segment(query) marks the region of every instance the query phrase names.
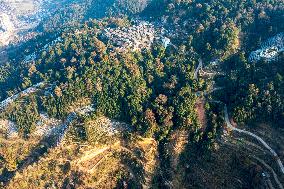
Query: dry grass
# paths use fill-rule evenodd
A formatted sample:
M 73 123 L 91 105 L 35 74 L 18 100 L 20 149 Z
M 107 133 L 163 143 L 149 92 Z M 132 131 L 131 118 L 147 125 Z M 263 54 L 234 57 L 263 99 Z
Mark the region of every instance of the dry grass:
M 207 119 L 205 107 L 205 100 L 203 99 L 199 99 L 196 103 L 195 108 L 197 113 L 198 119 L 200 123 L 202 126 L 203 130 L 205 130 L 207 125 Z
M 19 188 L 23 189 L 28 188 L 44 188 L 47 186 L 58 188 L 69 186 L 72 186 L 76 188 L 114 188 L 120 180 L 122 175 L 129 177 L 129 179 L 137 178 L 137 183 L 141 185 L 145 183 L 149 185 L 155 169 L 157 158 L 157 143 L 152 139 L 148 139 L 140 138 L 135 142 L 119 139 L 111 145 L 90 145 L 70 144 L 67 146 L 60 145 L 60 146 L 52 149 L 37 162 L 27 167 L 20 172 L 17 172 L 15 177 L 10 182 L 6 188 Z M 140 179 L 142 175 L 138 174 L 140 168 L 145 172 L 144 179 Z M 131 164 L 135 162 L 142 167 L 136 167 Z
M 17 168 L 17 164 L 25 159 L 30 153 L 38 144 L 38 142 L 42 139 L 38 136 L 32 136 L 29 140 L 28 142 L 17 136 L 13 136 L 15 137 L 9 139 L 1 138 L 0 139 L 0 157 L 1 157 L 5 160 L 4 166 L 3 164 L 0 168 L 0 174 L 2 169 L 6 168 L 10 171 L 15 171 Z
M 178 188 L 184 188 L 182 175 L 185 170 L 184 168 L 179 166 L 180 160 L 180 156 L 185 150 L 185 149 L 188 142 L 187 136 L 188 138 L 188 132 L 184 130 L 176 130 L 171 136 L 170 141 L 168 147 L 172 155 L 171 156 L 171 162 L 172 176 L 173 180 L 172 181 L 172 185 Z
M 79 99 L 66 108 L 66 112 L 70 113 L 76 110 L 77 109 L 79 108 L 77 107 L 84 107 L 90 105 L 91 105 L 91 99 L 89 98 L 81 98 Z

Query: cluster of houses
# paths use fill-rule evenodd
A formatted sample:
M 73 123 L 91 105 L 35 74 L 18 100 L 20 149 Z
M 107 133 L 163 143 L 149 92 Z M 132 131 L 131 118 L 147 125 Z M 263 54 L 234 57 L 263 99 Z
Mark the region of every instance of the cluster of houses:
M 166 47 L 170 44 L 170 39 L 162 36 L 161 30 L 157 29 L 156 29 L 154 25 L 148 22 L 138 22 L 134 25 L 129 27 L 107 28 L 105 29 L 104 34 L 104 35 L 110 42 L 114 47 L 116 52 L 122 52 L 127 50 L 134 51 L 139 51 L 143 49 L 150 49 L 152 45 L 155 41 L 159 41 L 161 43 Z
M 260 60 L 264 60 L 268 62 L 273 61 L 278 57 L 279 53 L 284 52 L 284 33 L 282 32 L 273 37 L 268 39 L 267 41 L 262 44 L 260 49 L 257 50 L 252 52 L 249 57 L 249 61 L 252 62 L 256 62 Z

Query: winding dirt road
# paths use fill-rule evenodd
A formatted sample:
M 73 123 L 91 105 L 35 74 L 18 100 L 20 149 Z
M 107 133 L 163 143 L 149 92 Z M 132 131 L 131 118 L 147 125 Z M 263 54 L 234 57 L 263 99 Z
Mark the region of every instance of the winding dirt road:
M 234 127 L 230 122 L 228 112 L 226 104 L 224 107 L 224 113 L 225 121 L 228 127 L 229 128 L 234 131 L 248 135 L 254 138 L 258 141 L 267 149 L 268 149 L 276 160 L 282 174 L 284 174 L 284 168 L 282 163 L 279 157 L 275 151 L 260 137 L 256 135 L 255 134 L 248 131 L 242 130 Z
M 210 101 L 212 102 L 225 105 L 224 106 L 224 114 L 225 120 L 227 127 L 233 131 L 234 131 L 245 134 L 254 138 L 259 142 L 272 154 L 276 161 L 279 167 L 281 173 L 284 174 L 284 168 L 283 164 L 281 160 L 275 151 L 260 137 L 255 134 L 248 131 L 239 129 L 233 126 L 230 121 L 229 118 L 228 112 L 227 105 L 220 101 L 212 100 Z M 255 157 L 255 158 L 263 164 L 272 174 L 275 180 L 275 181 L 280 189 L 283 189 L 283 185 L 280 182 L 276 174 L 273 169 L 269 166 L 263 161 Z M 194 73 L 194 79 L 198 79 L 198 74 L 201 69 L 202 72 L 202 68 L 203 64 L 201 59 L 199 59 L 199 64 Z M 216 87 L 218 88 L 214 88 L 211 92 L 224 89 L 224 87 Z M 209 93 L 206 94 L 209 94 L 210 92 Z
M 197 80 L 198 78 L 198 74 L 200 69 L 202 69 L 203 63 L 201 59 L 199 59 L 198 62 L 199 62 L 198 66 L 195 71 L 194 74 L 194 79 Z
M 265 166 L 263 167 L 266 167 L 272 174 L 275 181 L 280 189 L 284 189 L 283 186 L 279 180 L 277 175 L 272 168 L 261 159 L 256 157 L 252 157 L 255 159 L 259 162 Z

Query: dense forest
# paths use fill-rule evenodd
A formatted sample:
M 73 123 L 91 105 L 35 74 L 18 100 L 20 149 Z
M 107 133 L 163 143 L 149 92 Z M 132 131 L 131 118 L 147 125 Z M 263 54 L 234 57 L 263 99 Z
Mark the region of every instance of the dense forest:
M 30 65 L 23 73 L 22 82 L 20 87 L 25 88 L 32 84 L 43 80 L 56 85 L 48 95 L 44 96 L 40 99 L 40 103 L 43 109 L 47 111 L 50 116 L 62 118 L 66 115 L 66 107 L 79 98 L 92 98 L 93 103 L 98 113 L 130 123 L 135 126 L 135 130 L 162 138 L 172 129 L 174 120 L 178 123 L 177 127 L 190 127 L 193 123 L 197 128 L 197 123 L 194 112 L 194 105 L 195 97 L 194 92 L 205 87 L 201 85 L 199 87 L 192 78 L 192 74 L 194 69 L 194 57 L 186 57 L 182 54 L 168 52 L 161 46 L 154 47 L 152 51 L 129 53 L 114 55 L 110 53 L 106 44 L 97 38 L 102 26 L 97 21 L 91 21 L 80 28 L 83 32 L 73 32 L 63 33 L 61 41 L 41 52 L 40 58 Z M 111 23 L 105 20 L 104 23 Z
M 227 99 L 224 99 L 232 103 L 234 114 L 234 118 L 239 122 L 244 122 L 263 121 L 274 122 L 276 126 L 282 127 L 284 118 L 284 108 L 283 99 L 284 99 L 283 86 L 283 55 L 278 61 L 270 62 L 263 61 L 251 63 L 244 57 L 244 53 L 241 53 L 231 58 L 228 62 L 230 64 L 229 73 L 225 80 L 227 90 L 226 93 Z
M 135 130 L 145 134 L 154 135 L 159 139 L 163 139 L 172 128 L 183 127 L 188 127 L 196 131 L 198 123 L 194 109 L 196 98 L 195 92 L 206 89 L 206 83 L 201 79 L 197 81 L 193 79 L 193 72 L 199 58 L 209 61 L 216 59 L 224 60 L 225 71 L 229 73 L 227 78 L 218 78 L 222 85 L 226 84 L 227 93 L 222 95 L 226 101 L 231 102 L 237 121 L 249 121 L 257 119 L 257 115 L 265 109 L 265 117 L 269 116 L 273 120 L 283 120 L 283 86 L 281 66 L 281 59 L 275 63 L 268 64 L 264 62 L 248 63 L 245 58 L 250 50 L 257 48 L 260 42 L 268 36 L 275 34 L 283 29 L 283 4 L 278 1 L 263 2 L 247 1 L 214 1 L 210 2 L 196 1 L 164 1 L 152 2 L 147 7 L 147 2 L 128 1 L 112 3 L 108 10 L 110 15 L 117 14 L 122 18 L 109 17 L 101 21 L 95 20 L 88 21 L 83 24 L 78 23 L 79 19 L 70 12 L 78 13 L 83 11 L 87 12 L 87 6 L 64 11 L 45 24 L 45 28 L 58 28 L 58 23 L 64 23 L 60 17 L 69 19 L 65 15 L 71 15 L 77 26 L 72 24 L 57 36 L 51 33 L 36 40 L 36 46 L 32 43 L 24 45 L 26 54 L 32 51 L 30 47 L 35 46 L 42 47 L 46 41 L 51 41 L 48 46 L 36 51 L 37 55 L 35 60 L 4 63 L 1 67 L 1 99 L 41 81 L 46 81 L 55 85 L 51 90 L 49 94 L 37 99 L 39 103 L 37 109 L 46 111 L 52 116 L 59 118 L 66 116 L 65 108 L 78 98 L 91 98 L 97 112 L 113 118 L 120 119 L 133 125 Z M 171 36 L 178 49 L 169 48 L 165 49 L 157 44 L 150 50 L 144 50 L 140 52 L 127 52 L 120 54 L 111 52 L 112 44 L 100 37 L 105 27 L 118 27 L 133 22 L 124 15 L 130 14 L 134 17 L 139 15 L 143 16 L 156 7 L 164 9 L 148 18 L 157 21 L 162 20 L 166 29 L 176 34 Z M 10 114 L 19 125 L 23 125 L 17 117 L 23 114 Z M 96 2 L 87 2 L 90 6 Z M 264 74 L 268 78 L 263 81 Z M 128 9 L 131 13 L 123 12 Z M 125 6 L 123 10 L 120 6 Z

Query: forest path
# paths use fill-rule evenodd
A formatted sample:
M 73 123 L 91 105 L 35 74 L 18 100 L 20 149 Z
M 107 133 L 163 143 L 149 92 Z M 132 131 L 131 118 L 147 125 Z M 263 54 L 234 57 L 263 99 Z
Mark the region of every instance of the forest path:
M 198 74 L 200 69 L 202 69 L 203 63 L 201 59 L 198 60 L 199 63 L 194 73 L 194 79 L 197 80 L 198 78 Z
M 77 164 L 87 161 L 94 158 L 99 155 L 108 150 L 113 149 L 117 149 L 117 148 L 120 144 L 119 140 L 118 142 L 116 142 L 111 145 L 106 146 L 101 148 L 95 149 L 93 149 L 84 153 L 84 155 L 78 160 Z

